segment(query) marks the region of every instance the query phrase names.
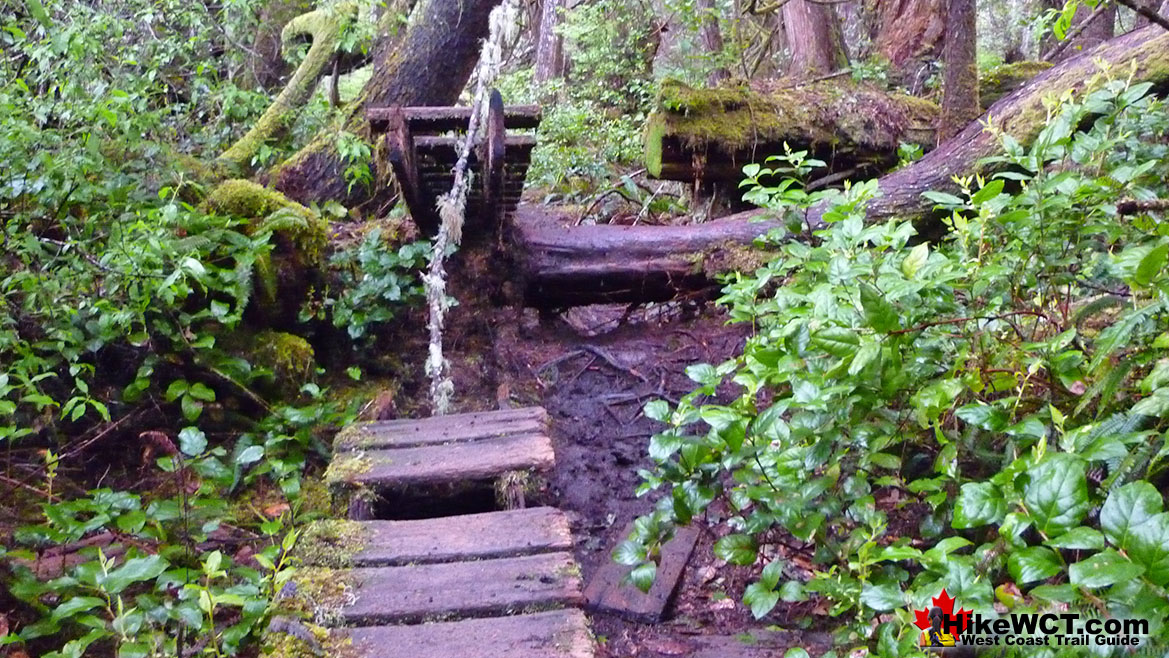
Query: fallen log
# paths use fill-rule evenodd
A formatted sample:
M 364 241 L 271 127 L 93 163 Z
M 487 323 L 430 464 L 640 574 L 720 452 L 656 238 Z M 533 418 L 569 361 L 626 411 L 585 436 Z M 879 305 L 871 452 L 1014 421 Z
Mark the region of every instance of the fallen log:
M 744 84 L 697 90 L 677 82 L 663 82 L 656 109 L 650 114 L 646 130 L 645 165 L 650 176 L 667 180 L 739 183 L 745 163 L 762 162 L 768 156 L 783 153 L 784 142 L 794 150 L 806 150 L 828 164 L 829 172 L 862 169 L 871 175 L 886 171 L 898 162 L 898 146 L 903 142 L 930 148 L 935 144 L 934 128 L 939 108 L 929 101 L 838 78 L 790 88 L 767 89 Z
M 748 211 L 703 224 L 648 227 L 597 226 L 565 228 L 526 209 L 518 214 L 515 223 L 517 250 L 525 268 L 525 302 L 533 307 L 554 308 L 596 303 L 661 301 L 681 294 L 713 288 L 717 273 L 744 269 L 742 254 L 733 253 L 776 225 L 764 210 Z M 1104 81 L 1094 60 L 1103 59 L 1120 75 L 1128 75 L 1130 66 L 1134 66 L 1133 80 L 1153 82 L 1157 93 L 1169 92 L 1169 33 L 1155 25 L 1112 39 L 1089 52 L 1068 59 L 1036 76 L 1022 87 L 996 102 L 987 114 L 917 162 L 879 179 L 880 196 L 869 203 L 868 222 L 879 222 L 895 217 L 922 220 L 923 228 L 936 229 L 937 224 L 930 222 L 933 204 L 921 195 L 926 190 L 955 190 L 951 177 L 977 171 L 981 159 L 1000 152 L 1000 137 L 985 130 L 981 122 L 992 121 L 997 128 L 1023 144 L 1030 144 L 1047 119 L 1043 99 L 1072 88 L 1082 93 L 1099 87 Z M 809 227 L 819 228 L 825 207 L 814 207 L 806 214 Z

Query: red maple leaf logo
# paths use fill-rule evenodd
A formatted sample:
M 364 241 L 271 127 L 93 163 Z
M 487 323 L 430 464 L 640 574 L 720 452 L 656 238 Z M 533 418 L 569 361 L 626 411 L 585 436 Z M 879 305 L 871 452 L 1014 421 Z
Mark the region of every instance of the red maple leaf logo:
M 940 595 L 932 598 L 932 606 L 940 607 L 947 621 L 956 618 L 959 632 L 966 630 L 972 610 L 960 609 L 957 615 L 953 614 L 955 599 L 949 596 L 944 588 Z M 915 617 L 915 625 L 922 630 L 928 630 L 931 626 L 928 619 L 929 608 L 918 610 L 913 610 Z

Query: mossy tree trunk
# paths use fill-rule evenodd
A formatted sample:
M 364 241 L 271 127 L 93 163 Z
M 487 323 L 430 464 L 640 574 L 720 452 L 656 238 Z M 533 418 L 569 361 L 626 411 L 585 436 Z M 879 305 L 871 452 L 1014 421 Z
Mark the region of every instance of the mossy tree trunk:
M 629 231 L 643 227 L 594 226 L 585 231 L 561 228 L 521 231 L 516 250 L 526 264 L 528 303 L 534 307 L 603 302 L 660 299 L 714 285 L 716 270 L 706 262 L 708 256 L 751 241 L 777 225 L 766 220 L 766 212 L 757 209 L 703 224 L 652 227 L 648 230 Z M 997 127 L 1023 145 L 1030 144 L 1046 122 L 1044 99 L 1069 89 L 1082 93 L 1098 88 L 1104 81 L 1095 62 L 1098 57 L 1115 68 L 1135 65 L 1133 81 L 1150 81 L 1159 94 L 1169 93 L 1169 31 L 1154 25 L 1108 41 L 1090 53 L 1071 58 L 1034 77 L 1029 83 L 995 103 L 989 110 Z M 939 228 L 932 214 L 933 203 L 921 196 L 926 190 L 953 191 L 952 177 L 977 171 L 979 161 L 1001 151 L 1000 139 L 976 121 L 915 163 L 878 179 L 881 195 L 867 205 L 867 220 L 873 224 L 896 217 L 917 220 L 927 234 Z M 823 205 L 808 210 L 807 225 L 822 228 Z M 538 292 L 554 284 L 549 303 L 540 299 Z M 532 243 L 524 243 L 525 232 L 532 236 Z M 604 284 L 606 276 L 620 283 Z
M 713 87 L 729 77 L 729 70 L 717 63 L 724 50 L 724 43 L 719 23 L 719 15 L 714 0 L 697 0 L 696 5 L 701 20 L 699 34 L 705 53 L 715 61 L 707 78 L 707 83 Z
M 944 74 L 942 103 L 937 139 L 942 142 L 956 134 L 981 114 L 981 107 L 979 102 L 978 75 L 976 52 L 977 38 L 976 25 L 977 21 L 976 0 L 947 0 L 946 32 L 944 46 Z
M 790 0 L 782 6 L 782 18 L 791 56 L 787 73 L 790 78 L 807 79 L 835 72 L 848 66 L 848 56 L 845 48 L 842 29 L 834 9 L 830 6 L 806 0 Z
M 489 14 L 499 0 L 421 0 L 413 11 L 401 44 L 374 62 L 374 73 L 355 102 L 347 109 L 343 130 L 371 138 L 364 114 L 365 107 L 400 105 L 454 105 L 478 61 L 481 40 L 487 36 Z M 298 153 L 277 168 L 275 184 L 280 191 L 302 203 L 336 200 L 352 207 L 370 199 L 371 191 L 355 185 L 351 190 L 343 175 L 345 165 L 335 148 L 335 132 L 327 131 L 315 138 Z
M 281 32 L 287 23 L 298 16 L 311 11 L 313 3 L 309 0 L 269 0 L 261 8 L 258 17 L 259 24 L 252 42 L 252 54 L 249 58 L 246 71 L 250 82 L 271 91 L 277 90 L 281 79 L 289 69 L 289 65 L 283 58 Z

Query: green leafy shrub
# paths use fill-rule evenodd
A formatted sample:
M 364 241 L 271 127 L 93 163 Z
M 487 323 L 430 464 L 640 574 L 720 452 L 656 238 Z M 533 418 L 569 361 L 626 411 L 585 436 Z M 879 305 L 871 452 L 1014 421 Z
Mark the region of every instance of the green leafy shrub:
M 946 213 L 950 232 L 936 244 L 918 241 L 908 221 L 865 225 L 865 204 L 879 191 L 874 181 L 853 185 L 831 202 L 824 229 L 798 242 L 774 231 L 767 243 L 780 254 L 754 274 L 740 274 L 728 283 L 721 300 L 733 322 L 749 322 L 754 329 L 741 354 L 724 364 L 696 364 L 686 371 L 699 386 L 676 405 L 651 401 L 644 413 L 669 425 L 649 443 L 655 468 L 644 471 L 639 494 L 663 491 L 654 511 L 615 555 L 644 587 L 652 577 L 652 557 L 675 524 L 724 521 L 731 530 L 715 544 L 716 555 L 734 565 L 766 565 L 743 601 L 760 617 L 780 602 L 818 597 L 830 616 L 845 620 L 836 637 L 845 646 L 865 645 L 883 655 L 913 654 L 917 635 L 910 608 L 922 608 L 943 589 L 974 611 L 1067 609 L 1151 620 L 1153 643 L 1169 640 L 1169 512 L 1164 511 L 1169 405 L 1169 283 L 1167 230 L 1152 214 L 1119 215 L 1120 200 L 1166 197 L 1168 113 L 1144 86 L 1115 81 L 1081 100 L 1067 95 L 1052 103 L 1047 126 L 1028 150 L 1004 135 L 1004 154 L 991 160 L 1006 171 L 990 179 L 960 180 L 961 193 L 927 193 Z M 824 197 L 792 194 L 787 185 L 751 193 L 786 213 Z M 731 382 L 739 388 L 734 399 L 718 398 L 717 391 Z M 794 553 L 813 567 L 809 575 L 785 557 Z

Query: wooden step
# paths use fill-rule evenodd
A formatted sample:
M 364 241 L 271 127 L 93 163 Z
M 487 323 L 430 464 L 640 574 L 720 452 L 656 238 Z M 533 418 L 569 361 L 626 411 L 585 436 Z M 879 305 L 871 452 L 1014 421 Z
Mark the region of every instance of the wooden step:
M 411 131 L 417 134 L 453 131 L 466 131 L 470 119 L 471 108 L 466 106 L 456 107 L 443 107 L 414 106 L 401 108 L 405 120 Z M 504 126 L 510 129 L 531 129 L 539 126 L 542 117 L 540 105 L 504 106 Z M 375 107 L 366 109 L 366 117 L 375 133 L 388 131 L 390 117 L 395 108 L 387 107 Z
M 646 623 L 660 623 L 664 618 L 666 608 L 679 584 L 700 533 L 696 526 L 677 527 L 674 536 L 662 546 L 654 582 L 648 592 L 643 592 L 625 580 L 632 567 L 609 561 L 602 565 L 593 576 L 585 590 L 586 607 L 591 611 L 613 614 L 635 621 Z M 631 522 L 619 537 L 619 541 L 623 541 L 632 534 L 634 527 Z
M 546 432 L 549 421 L 547 412 L 540 406 L 527 408 L 456 414 L 419 419 L 401 419 L 360 424 L 339 433 L 334 443 L 335 450 L 344 451 L 368 449 L 401 448 L 480 440 L 508 436 Z
M 571 550 L 573 545 L 568 519 L 561 511 L 548 507 L 532 508 L 420 520 L 400 521 L 356 521 L 334 520 L 316 522 L 307 527 L 297 545 L 296 554 L 306 566 L 345 567 L 381 567 L 504 558 Z
M 550 438 L 535 433 L 462 443 L 339 453 L 335 455 L 326 474 L 326 481 L 332 485 L 345 484 L 383 490 L 407 485 L 435 485 L 492 480 L 510 471 L 544 471 L 554 467 L 554 455 Z
M 332 625 L 367 626 L 507 615 L 579 605 L 583 601 L 579 569 L 570 553 L 559 552 L 519 557 L 422 565 L 336 570 L 311 567 L 299 569 L 294 577 L 297 594 L 317 609 L 329 609 L 329 614 L 319 616 L 323 623 Z
M 585 616 L 578 610 L 556 610 L 508 617 L 432 623 L 409 626 L 381 626 L 347 629 L 343 633 L 350 639 L 355 658 L 385 658 L 392 655 L 413 658 L 593 658 L 594 647 Z

